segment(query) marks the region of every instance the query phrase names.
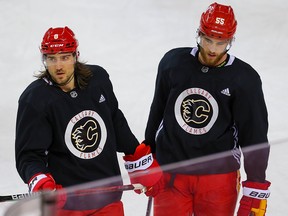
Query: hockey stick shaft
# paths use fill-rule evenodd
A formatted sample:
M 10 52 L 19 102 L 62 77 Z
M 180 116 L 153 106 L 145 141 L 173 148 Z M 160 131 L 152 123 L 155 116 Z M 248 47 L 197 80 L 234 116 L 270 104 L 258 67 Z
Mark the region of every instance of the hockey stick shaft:
M 102 187 L 90 189 L 81 190 L 77 191 L 74 195 L 78 195 L 81 196 L 91 194 L 102 193 L 113 192 L 117 192 L 133 190 L 140 190 L 144 192 L 146 188 L 143 185 L 139 184 L 131 184 L 127 185 L 122 185 L 116 186 Z M 21 200 L 27 198 L 34 197 L 40 194 L 41 193 L 31 193 L 33 194 L 25 193 L 20 193 L 22 194 L 18 194 L 6 195 L 0 196 L 0 202 L 13 201 Z
M 18 194 L 6 195 L 0 196 L 0 202 L 13 201 L 15 201 L 31 197 L 35 196 L 35 194 L 23 193 L 22 194 Z
M 128 184 L 130 185 L 125 185 L 115 186 L 105 187 L 93 188 L 89 189 L 79 190 L 74 193 L 74 195 L 82 196 L 90 194 L 104 193 L 111 192 L 117 192 L 133 190 L 140 190 L 141 192 L 145 192 L 147 188 L 140 184 Z
M 150 196 L 148 199 L 148 201 L 146 211 L 146 216 L 150 216 L 151 214 L 152 205 L 153 197 Z

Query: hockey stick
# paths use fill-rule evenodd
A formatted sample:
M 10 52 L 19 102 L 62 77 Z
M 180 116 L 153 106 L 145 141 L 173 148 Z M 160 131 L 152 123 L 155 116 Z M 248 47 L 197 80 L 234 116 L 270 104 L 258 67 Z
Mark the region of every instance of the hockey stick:
M 146 216 L 150 216 L 151 214 L 151 209 L 152 205 L 153 197 L 149 196 L 146 210 Z
M 99 193 L 116 192 L 134 190 L 141 190 L 141 192 L 145 192 L 146 188 L 143 185 L 139 184 L 130 184 L 128 185 L 112 186 L 106 187 L 102 187 L 90 189 L 80 190 L 75 193 L 76 194 L 80 196 L 85 195 Z M 26 193 L 21 193 L 23 194 L 18 194 L 6 195 L 0 196 L 0 202 L 12 201 L 16 201 L 21 200 L 26 198 L 35 197 L 42 193 L 30 193 L 32 194 Z
M 31 197 L 36 196 L 37 193 L 30 194 L 28 193 L 21 193 L 23 194 L 18 194 L 6 195 L 0 196 L 0 202 L 11 201 L 15 201 Z
M 84 195 L 100 193 L 113 192 L 117 192 L 133 190 L 141 190 L 139 191 L 144 192 L 146 191 L 146 187 L 141 184 L 137 183 L 139 184 L 135 183 L 137 184 L 133 184 L 125 185 L 115 186 L 103 187 L 95 188 L 80 190 L 76 191 L 74 194 L 81 196 Z

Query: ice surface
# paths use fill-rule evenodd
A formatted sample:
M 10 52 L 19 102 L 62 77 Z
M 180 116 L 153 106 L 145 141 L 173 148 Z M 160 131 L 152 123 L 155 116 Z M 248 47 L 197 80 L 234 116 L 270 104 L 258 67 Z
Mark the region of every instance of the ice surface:
M 153 95 L 155 79 L 158 62 L 165 52 L 174 47 L 189 46 L 195 46 L 195 34 L 201 14 L 212 1 L 203 0 L 199 1 L 185 0 L 104 0 L 83 0 L 79 1 L 59 0 L 44 1 L 40 0 L 12 0 L 6 1 L 0 0 L 0 36 L 1 40 L 0 67 L 1 86 L 0 115 L 1 140 L 0 153 L 0 188 L 1 194 L 12 194 L 26 192 L 27 189 L 16 172 L 14 158 L 14 145 L 15 123 L 18 97 L 27 85 L 33 80 L 33 73 L 42 68 L 38 47 L 44 33 L 48 28 L 67 25 L 73 29 L 80 43 L 80 58 L 89 63 L 102 65 L 109 73 L 121 108 L 127 118 L 132 130 L 139 140 L 143 139 L 145 126 L 147 119 L 150 105 Z M 288 211 L 286 201 L 288 197 L 288 192 L 286 184 L 288 177 L 286 156 L 288 147 L 287 120 L 288 101 L 287 97 L 288 87 L 287 83 L 288 75 L 286 67 L 288 44 L 286 40 L 288 29 L 288 3 L 284 0 L 241 1 L 223 0 L 218 2 L 232 5 L 239 23 L 235 41 L 230 53 L 249 63 L 258 71 L 262 78 L 264 92 L 269 112 L 269 118 L 270 124 L 269 137 L 272 146 L 269 166 L 267 172 L 267 179 L 272 182 L 271 190 L 272 194 L 268 201 L 268 208 L 267 215 L 286 215 Z M 126 208 L 126 215 L 145 215 L 147 197 L 138 195 L 133 192 L 124 192 L 123 200 Z M 11 203 L 0 203 L 0 215 L 4 212 Z M 122 166 L 124 179 L 128 182 L 126 174 Z

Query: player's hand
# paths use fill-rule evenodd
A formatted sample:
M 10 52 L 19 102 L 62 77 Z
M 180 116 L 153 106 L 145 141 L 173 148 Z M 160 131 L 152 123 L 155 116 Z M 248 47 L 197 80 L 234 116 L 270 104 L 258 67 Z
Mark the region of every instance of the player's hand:
M 263 183 L 247 181 L 243 181 L 245 182 L 242 182 L 243 190 L 243 195 L 240 201 L 239 210 L 238 208 L 237 216 L 264 216 L 266 212 L 267 203 L 267 199 L 270 195 L 270 191 L 268 189 L 271 183 L 267 181 Z
M 57 189 L 56 183 L 52 176 L 49 174 L 38 173 L 32 177 L 28 183 L 29 191 L 29 193 L 36 192 L 44 190 L 48 190 L 53 191 Z
M 39 173 L 39 174 L 34 175 L 30 180 L 28 184 L 29 188 L 29 193 L 43 191 L 54 191 L 62 189 L 62 186 L 62 185 L 57 184 L 51 174 L 48 173 L 48 174 Z M 62 208 L 65 204 L 67 199 L 66 194 L 63 190 L 56 195 L 56 204 L 58 208 Z
M 133 155 L 127 155 L 122 158 L 126 161 L 125 163 L 125 167 L 128 172 L 130 179 L 130 180 L 132 184 L 139 183 L 146 187 L 147 191 L 148 190 L 153 186 L 160 180 L 163 175 L 163 173 L 158 163 L 154 157 L 153 156 L 151 152 L 150 146 L 146 145 L 142 142 L 136 149 Z M 141 191 L 134 191 L 137 193 L 141 193 Z
M 145 191 L 146 196 L 150 196 L 155 197 L 159 192 L 163 191 L 166 187 L 171 178 L 171 174 L 167 173 L 163 173 L 163 174 L 159 181 L 154 184 L 153 186 L 149 187 L 146 188 L 146 193 Z

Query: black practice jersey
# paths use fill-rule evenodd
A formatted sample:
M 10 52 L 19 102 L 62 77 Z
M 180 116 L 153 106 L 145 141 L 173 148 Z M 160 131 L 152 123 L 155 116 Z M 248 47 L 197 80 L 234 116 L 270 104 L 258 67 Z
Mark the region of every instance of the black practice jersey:
M 202 174 L 231 172 L 239 169 L 240 165 L 241 148 L 258 144 L 268 145 L 265 150 L 244 154 L 244 164 L 248 180 L 262 181 L 265 179 L 265 172 L 267 165 L 269 150 L 267 137 L 268 123 L 266 106 L 264 100 L 260 78 L 257 72 L 248 64 L 229 54 L 225 66 L 217 67 L 207 67 L 198 62 L 198 48 L 177 48 L 166 53 L 159 64 L 154 97 L 152 104 L 145 134 L 145 142 L 151 145 L 152 149 L 156 153 L 158 161 L 162 165 L 206 156 L 216 153 L 228 152 L 228 156 L 223 156 L 222 160 L 213 160 L 199 166 L 195 165 L 191 168 L 177 169 L 179 173 Z
M 117 100 L 113 92 L 112 86 L 107 73 L 102 67 L 98 66 L 87 65 L 93 73 L 93 75 L 86 89 L 82 90 L 76 88 L 69 92 L 64 92 L 48 80 L 40 79 L 36 80 L 30 84 L 20 97 L 17 117 L 16 132 L 16 165 L 19 173 L 26 184 L 32 176 L 38 173 L 51 173 L 57 183 L 65 187 L 68 186 L 86 182 L 121 175 L 116 152 L 123 152 L 126 154 L 133 154 L 135 149 L 139 143 L 131 131 L 123 114 L 119 109 Z

